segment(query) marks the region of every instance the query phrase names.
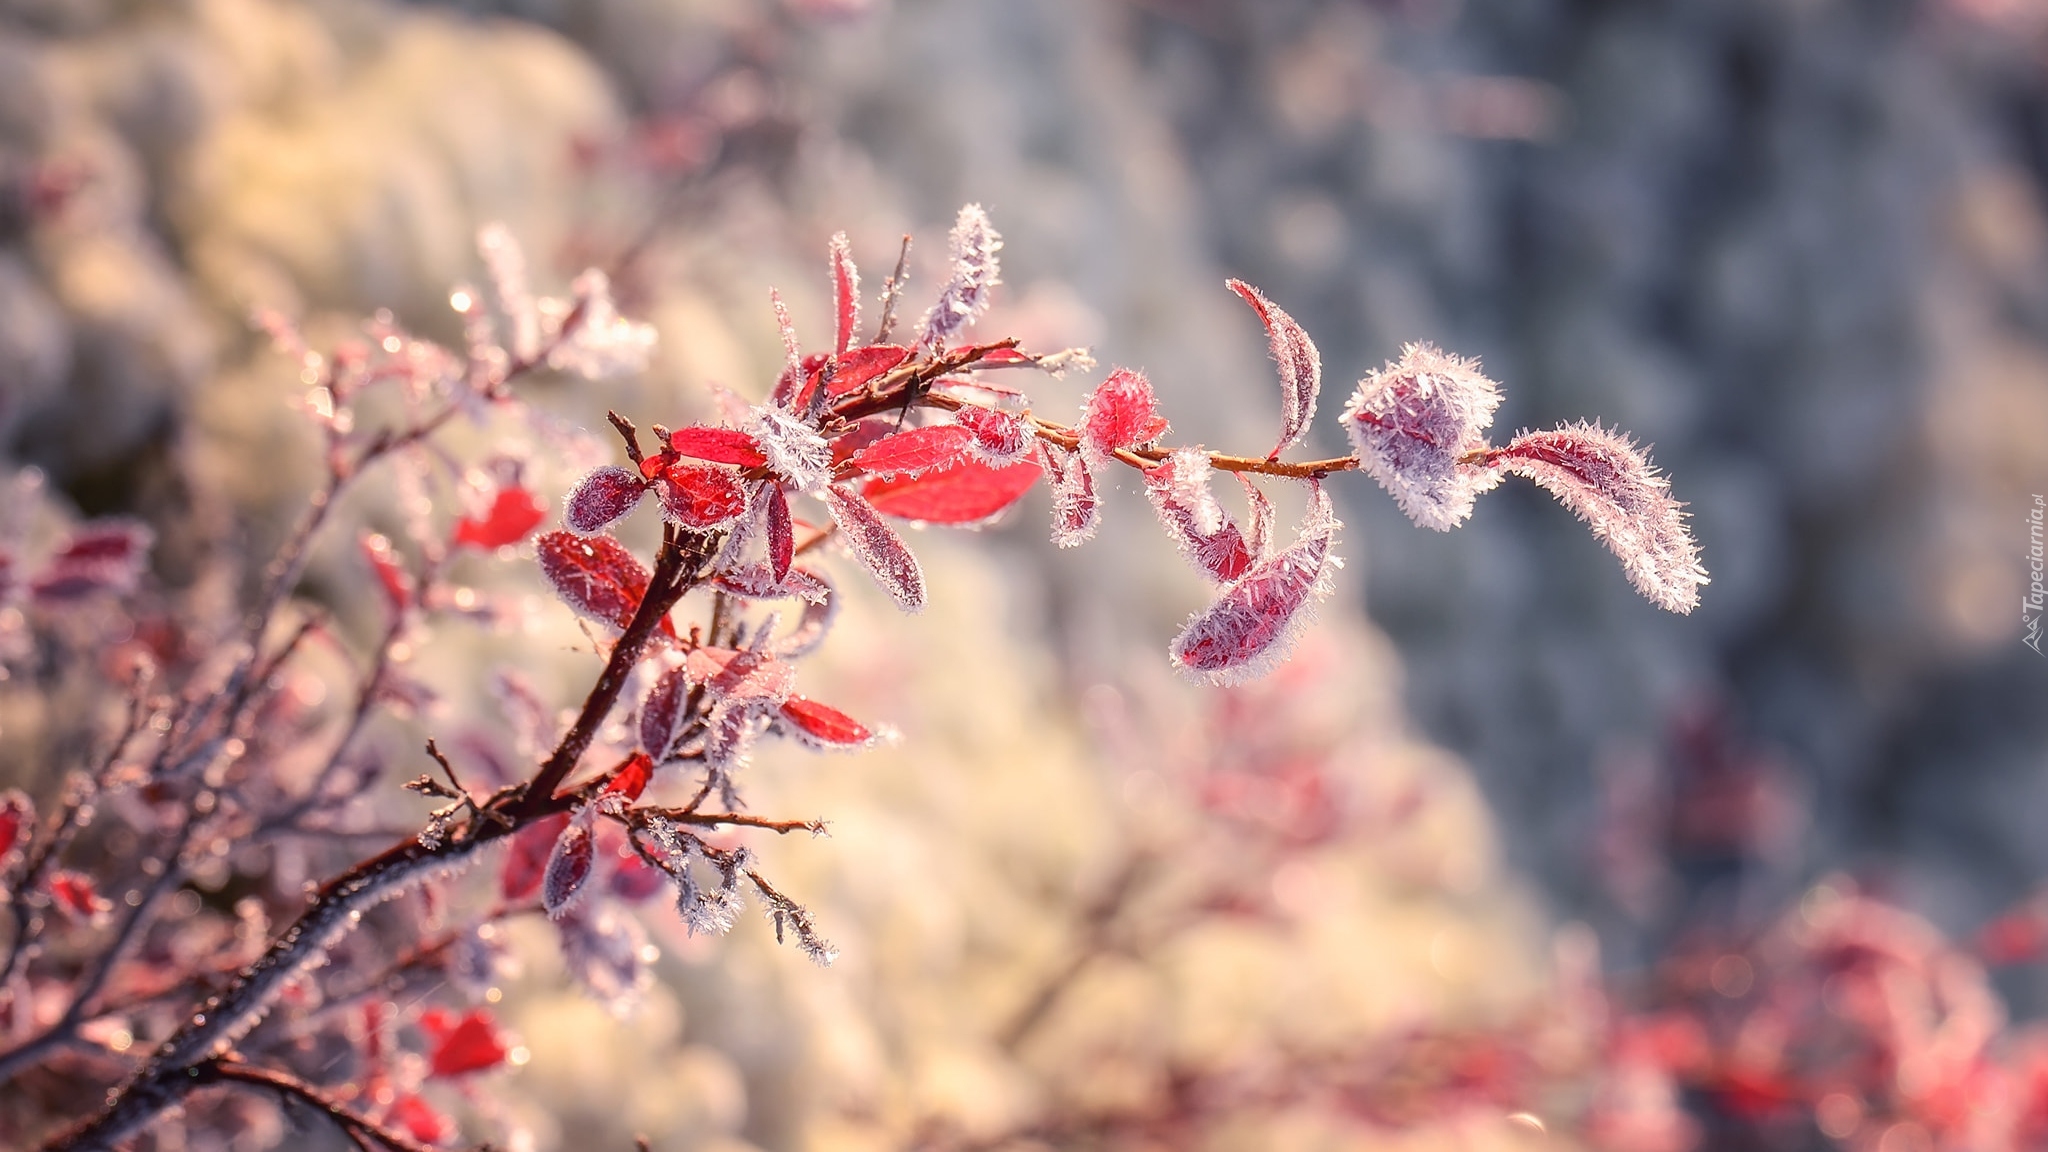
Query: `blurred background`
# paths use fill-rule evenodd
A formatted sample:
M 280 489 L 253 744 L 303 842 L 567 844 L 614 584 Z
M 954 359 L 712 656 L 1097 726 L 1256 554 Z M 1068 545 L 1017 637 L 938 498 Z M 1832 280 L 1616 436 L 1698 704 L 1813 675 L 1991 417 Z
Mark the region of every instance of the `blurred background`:
M 825 332 L 824 240 L 844 228 L 874 287 L 914 231 L 912 298 L 942 278 L 943 232 L 960 203 L 982 202 L 1004 234 L 1004 286 L 984 331 L 1148 371 L 1181 440 L 1251 453 L 1277 422 L 1263 333 L 1221 281 L 1253 281 L 1316 337 L 1328 379 L 1314 455 L 1344 450 L 1330 418 L 1356 379 L 1419 339 L 1480 359 L 1505 392 L 1501 431 L 1594 417 L 1646 440 L 1689 508 L 1713 582 L 1688 618 L 1643 603 L 1599 544 L 1541 492 L 1510 485 L 1453 534 L 1420 531 L 1362 479 L 1336 487 L 1349 568 L 1298 673 L 1229 707 L 1163 676 L 1165 640 L 1204 596 L 1125 484 L 1101 540 L 1070 554 L 1046 545 L 1042 503 L 975 540 L 918 538 L 940 577 L 932 617 L 905 626 L 863 601 L 830 659 L 855 703 L 905 729 L 903 745 L 853 761 L 771 763 L 756 804 L 835 820 L 835 839 L 769 848 L 846 954 L 829 975 L 789 962 L 758 929 L 706 944 L 670 926 L 657 1010 L 618 1024 L 566 993 L 514 1000 L 534 1058 L 503 1121 L 545 1147 L 615 1147 L 637 1128 L 665 1147 L 892 1147 L 1021 1132 L 1058 1147 L 1111 1139 L 1071 1118 L 1141 1113 L 1210 1054 L 1319 1052 L 1305 1037 L 1352 1020 L 1362 1037 L 1512 1019 L 1580 963 L 1626 981 L 1704 938 L 1748 939 L 1825 883 L 1874 894 L 1960 938 L 2034 895 L 2048 864 L 2048 662 L 2023 646 L 2029 507 L 2048 487 L 2048 8 L 2034 0 L 1095 0 L 516 0 L 475 2 L 6 0 L 0 4 L 0 452 L 79 514 L 140 514 L 162 534 L 156 577 L 176 586 L 221 528 L 272 541 L 315 480 L 289 368 L 247 326 L 251 307 L 280 308 L 319 337 L 384 307 L 415 332 L 460 342 L 448 286 L 477 277 L 476 227 L 504 220 L 553 292 L 586 264 L 610 268 L 624 309 L 660 330 L 655 366 L 632 386 L 539 385 L 535 402 L 586 428 L 607 408 L 673 425 L 710 414 L 709 384 L 759 396 L 782 357 L 766 292 L 779 286 L 809 340 Z M 1380 1107 L 1367 1138 L 1299 1124 L 1276 1103 L 1253 1128 L 1203 1127 L 1223 1147 L 1452 1146 L 1414 1126 L 1448 1122 L 1467 1147 L 1542 1138 L 1502 1115 Z M 1322 792 L 1240 803 L 1204 784 L 1239 741 L 1313 744 Z M 1286 915 L 1087 943 L 1089 927 L 1218 885 L 1245 887 Z M 1605 1147 L 1806 1147 L 1818 1131 L 1869 1148 L 1893 1130 L 1717 1128 L 1718 1107 L 1675 1095 L 1695 1126 Z M 2013 963 L 1990 977 L 2016 1022 L 2048 1012 L 2041 967 Z M 1033 385 L 1043 411 L 1075 405 L 1094 377 Z M 337 549 L 312 586 L 339 605 L 356 595 Z M 1286 804 L 1342 812 L 1341 828 L 1301 831 Z M 539 459 L 535 473 L 557 498 L 580 462 Z M 1229 828 L 1267 801 L 1264 837 L 1257 852 Z M 1142 733 L 1208 731 L 1186 750 Z M 543 945 L 527 979 L 550 987 Z

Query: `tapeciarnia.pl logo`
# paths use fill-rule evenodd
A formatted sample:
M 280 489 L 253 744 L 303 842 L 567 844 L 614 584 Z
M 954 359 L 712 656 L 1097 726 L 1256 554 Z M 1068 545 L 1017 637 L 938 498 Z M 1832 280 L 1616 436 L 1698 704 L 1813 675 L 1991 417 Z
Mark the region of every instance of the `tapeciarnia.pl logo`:
M 2044 511 L 2048 511 L 2048 503 L 2041 494 L 2035 494 L 2028 517 L 2030 545 L 2028 554 L 2031 578 L 2029 593 L 2023 601 L 2022 620 L 2024 630 L 2023 643 L 2038 654 L 2042 654 L 2042 632 L 2044 607 L 2048 607 L 2048 589 L 2044 589 Z

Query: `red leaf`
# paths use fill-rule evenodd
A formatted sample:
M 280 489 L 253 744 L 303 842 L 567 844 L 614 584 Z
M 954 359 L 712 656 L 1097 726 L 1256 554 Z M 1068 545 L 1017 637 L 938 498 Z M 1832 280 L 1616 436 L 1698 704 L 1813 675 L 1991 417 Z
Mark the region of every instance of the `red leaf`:
M 623 629 L 630 622 L 648 588 L 650 574 L 621 542 L 610 536 L 580 537 L 566 531 L 554 531 L 543 535 L 536 541 L 539 564 L 560 597 L 576 612 L 598 622 Z
M 986 462 L 999 465 L 1016 462 L 1028 456 L 1036 439 L 1025 419 L 1014 413 L 970 404 L 955 411 L 955 419 L 972 434 L 974 451 Z
M 591 535 L 601 531 L 633 510 L 645 495 L 649 485 L 640 475 L 619 466 L 607 465 L 597 469 L 582 479 L 571 492 L 565 504 L 564 523 L 571 531 L 581 535 Z
M 452 1120 L 438 1112 L 418 1096 L 409 1093 L 400 1095 L 392 1102 L 387 1113 L 387 1121 L 421 1143 L 435 1145 L 452 1141 L 458 1133 Z
M 671 520 L 686 527 L 698 529 L 712 529 L 731 523 L 747 510 L 747 495 L 744 488 L 731 472 L 715 467 L 682 466 L 669 468 L 657 483 L 657 491 L 664 509 Z
M 653 769 L 653 762 L 645 752 L 637 750 L 617 767 L 599 795 L 622 795 L 629 803 L 638 800 L 650 783 Z
M 903 519 L 934 524 L 961 525 L 982 523 L 1013 505 L 1036 483 L 1043 469 L 1031 459 L 997 468 L 971 458 L 951 468 L 914 477 L 869 480 L 862 493 L 876 510 Z
M 859 273 L 850 253 L 850 246 L 844 231 L 832 236 L 829 248 L 829 261 L 835 304 L 835 352 L 845 354 L 855 340 L 859 319 Z
M 798 598 L 813 602 L 822 601 L 828 588 L 817 575 L 803 569 L 795 568 L 781 581 L 776 581 L 768 563 L 755 562 L 731 568 L 715 577 L 715 582 L 720 589 L 751 600 Z
M 1321 383 L 1321 366 L 1319 352 L 1304 330 L 1288 313 L 1274 305 L 1254 286 L 1234 279 L 1227 282 L 1229 288 L 1240 296 L 1258 313 L 1268 332 L 1270 353 L 1277 364 L 1282 396 L 1282 426 L 1279 441 L 1268 458 L 1277 459 L 1281 452 L 1298 442 L 1313 418 Z
M 827 398 L 837 398 L 862 388 L 878 377 L 896 368 L 911 354 L 911 348 L 902 345 L 880 344 L 849 350 L 838 357 L 835 375 L 827 388 Z
M 780 714 L 804 743 L 824 749 L 842 749 L 863 746 L 874 737 L 868 728 L 839 711 L 801 696 L 792 696 L 781 705 Z
M 767 493 L 766 526 L 768 554 L 771 572 L 777 585 L 782 583 L 788 575 L 794 554 L 794 537 L 792 519 L 786 495 L 780 484 L 770 484 Z
M 34 806 L 30 796 L 18 789 L 10 789 L 0 796 L 0 869 L 4 869 L 4 863 L 15 849 L 25 844 L 32 830 L 34 819 Z
M 555 841 L 548 859 L 541 888 L 542 904 L 550 918 L 559 919 L 575 906 L 592 872 L 595 861 L 595 842 L 594 831 L 589 818 L 581 816 L 569 821 Z
M 1501 400 L 1497 385 L 1480 372 L 1478 362 L 1449 355 L 1428 344 L 1406 345 L 1400 358 L 1360 380 L 1341 418 L 1363 468 L 1393 496 L 1404 513 L 1421 526 L 1444 532 L 1469 517 L 1475 497 L 1498 483 L 1498 473 L 1462 461 L 1467 454 L 1485 446 L 1484 435 Z
M 1119 450 L 1148 443 L 1166 432 L 1169 424 L 1157 414 L 1156 400 L 1151 384 L 1141 372 L 1118 367 L 1086 400 L 1081 430 L 1083 453 L 1095 463 Z
M 847 462 L 859 451 L 897 432 L 894 419 L 885 417 L 871 417 L 859 421 L 833 438 L 831 442 L 831 463 L 835 469 Z
M 824 490 L 823 497 L 837 524 L 841 536 L 854 556 L 905 611 L 919 612 L 925 603 L 926 591 L 921 566 L 902 540 L 863 497 L 844 484 L 832 484 Z
M 1026 365 L 1035 363 L 1032 357 L 1013 348 L 993 348 L 986 352 L 976 361 L 977 365 L 997 366 Z
M 661 757 L 667 755 L 687 703 L 688 687 L 684 669 L 677 666 L 664 672 L 649 690 L 640 707 L 638 721 L 638 735 L 641 749 L 650 756 Z
M 413 602 L 414 588 L 411 576 L 401 565 L 389 539 L 380 534 L 371 533 L 363 536 L 360 541 L 362 552 L 370 563 L 394 612 L 404 612 Z
M 761 652 L 713 648 L 697 648 L 690 653 L 685 666 L 687 676 L 691 683 L 703 686 L 713 701 L 736 700 L 779 704 L 789 696 L 795 677 L 794 666 Z
M 735 429 L 700 426 L 690 426 L 672 431 L 669 441 L 670 449 L 680 455 L 704 461 L 750 467 L 762 467 L 768 462 L 751 435 Z
M 74 528 L 62 547 L 30 582 L 31 595 L 45 602 L 64 602 L 104 591 L 122 595 L 133 591 L 138 584 L 154 540 L 153 530 L 140 522 L 124 519 L 105 519 Z
M 974 439 L 969 429 L 956 425 L 937 425 L 889 435 L 854 453 L 850 461 L 857 467 L 875 476 L 917 475 L 934 470 L 947 468 L 966 459 Z
M 510 838 L 510 851 L 500 874 L 500 893 L 505 902 L 512 905 L 530 899 L 539 891 L 553 846 L 570 820 L 568 814 L 562 813 L 544 818 L 514 833 Z
M 79 923 L 96 923 L 103 919 L 112 906 L 110 902 L 98 895 L 92 878 L 78 871 L 61 870 L 51 874 L 48 884 L 50 894 L 55 905 L 66 918 Z
M 1188 559 L 1210 580 L 1226 583 L 1243 575 L 1253 562 L 1254 554 L 1239 530 L 1216 501 L 1208 486 L 1212 467 L 1206 455 L 1198 449 L 1182 449 L 1143 473 L 1148 497 L 1163 524 Z
M 1093 537 L 1100 523 L 1100 501 L 1095 491 L 1093 474 L 1079 454 L 1048 443 L 1042 446 L 1042 458 L 1050 475 L 1054 511 L 1052 538 L 1056 545 L 1063 548 L 1075 547 Z
M 1215 602 L 1192 618 L 1170 647 L 1175 665 L 1194 677 L 1216 684 L 1233 684 L 1257 677 L 1286 655 L 1307 602 L 1323 591 L 1332 559 L 1330 547 L 1336 525 L 1328 496 L 1318 485 L 1302 539 L 1279 554 L 1252 567 Z
M 431 1076 L 450 1078 L 494 1068 L 505 1062 L 509 1054 L 509 1048 L 493 1017 L 486 1009 L 475 1009 L 459 1017 L 442 1008 L 431 1008 L 421 1015 L 420 1023 L 430 1042 L 429 1067 Z
M 534 494 L 522 487 L 512 486 L 499 489 L 487 514 L 482 518 L 465 517 L 458 521 L 453 538 L 454 545 L 490 549 L 516 543 L 532 532 L 546 517 L 546 507 Z

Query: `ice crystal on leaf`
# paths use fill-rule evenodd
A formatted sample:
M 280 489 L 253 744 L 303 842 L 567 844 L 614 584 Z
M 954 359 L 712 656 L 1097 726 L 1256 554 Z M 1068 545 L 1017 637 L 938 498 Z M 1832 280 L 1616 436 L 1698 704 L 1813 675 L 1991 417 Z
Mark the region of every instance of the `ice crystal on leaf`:
M 1091 467 L 1100 468 L 1112 454 L 1119 450 L 1146 444 L 1168 432 L 1168 422 L 1158 415 L 1156 398 L 1151 383 L 1140 371 L 1118 367 L 1092 392 L 1085 403 L 1080 433 L 1081 449 Z
M 970 455 L 944 470 L 868 481 L 861 489 L 862 496 L 879 512 L 917 523 L 975 527 L 995 519 L 1018 501 L 1035 485 L 1042 471 L 1039 465 L 1027 459 L 998 468 Z
M 1448 355 L 1428 344 L 1406 345 L 1400 358 L 1362 378 L 1341 418 L 1363 466 L 1395 499 L 1398 505 L 1417 525 L 1445 532 L 1469 517 L 1475 497 L 1497 483 L 1497 475 L 1460 459 L 1484 447 L 1483 434 L 1500 402 L 1497 385 L 1480 373 L 1475 361 Z
M 756 407 L 752 411 L 745 430 L 752 435 L 769 468 L 798 492 L 815 495 L 831 480 L 832 448 L 813 428 L 789 414 L 772 407 Z
M 539 310 L 528 281 L 526 260 L 522 249 L 505 224 L 493 222 L 482 226 L 477 237 L 477 246 L 489 273 L 499 307 L 510 321 L 511 333 L 509 350 L 515 358 L 523 362 L 531 362 L 539 355 L 541 348 L 541 324 Z
M 598 382 L 644 372 L 657 337 L 651 325 L 628 320 L 618 313 L 606 274 L 591 268 L 578 276 L 572 285 L 573 299 L 566 310 L 553 300 L 541 301 L 554 342 L 547 355 L 548 366 Z
M 1624 434 L 1585 422 L 1542 431 L 1521 433 L 1504 447 L 1490 451 L 1486 460 L 1501 470 L 1535 481 L 1577 514 L 1620 560 L 1630 581 L 1647 599 L 1670 611 L 1685 614 L 1697 605 L 1700 587 L 1709 582 L 1679 503 L 1671 497 L 1668 482 Z
M 1095 490 L 1093 474 L 1081 455 L 1046 443 L 1041 450 L 1052 488 L 1053 510 L 1052 541 L 1061 548 L 1077 547 L 1093 537 L 1100 524 L 1100 500 Z
M 565 530 L 543 534 L 536 542 L 537 555 L 542 571 L 563 601 L 582 616 L 613 627 L 624 628 L 630 621 L 649 585 L 649 573 L 623 544 L 609 536 L 581 537 Z
M 1228 583 L 1242 575 L 1255 559 L 1251 547 L 1221 507 L 1209 487 L 1213 469 L 1207 454 L 1196 448 L 1176 449 L 1166 460 L 1144 472 L 1147 495 L 1166 530 L 1197 569 L 1214 582 Z
M 648 482 L 633 471 L 614 465 L 605 465 L 585 476 L 572 490 L 565 503 L 564 524 L 572 532 L 585 536 L 599 533 L 631 512 L 643 498 L 649 486 Z
M 1288 313 L 1271 303 L 1258 288 L 1233 278 L 1226 285 L 1257 312 L 1269 335 L 1269 351 L 1277 366 L 1281 388 L 1282 426 L 1278 442 L 1268 457 L 1276 460 L 1280 453 L 1299 442 L 1313 419 L 1322 378 L 1320 354 L 1306 332 Z
M 969 404 L 953 413 L 959 425 L 967 429 L 973 437 L 972 451 L 986 463 L 1001 466 L 1022 461 L 1030 455 L 1035 439 L 1025 419 L 1015 413 Z
M 727 526 L 748 511 L 749 503 L 747 493 L 733 473 L 715 466 L 675 466 L 665 470 L 655 486 L 667 518 L 680 526 L 702 531 Z
M 592 873 L 595 862 L 595 810 L 586 807 L 567 823 L 555 841 L 545 868 L 541 888 L 542 906 L 551 918 L 560 919 L 574 909 Z
M 1337 522 L 1327 493 L 1317 484 L 1297 543 L 1250 568 L 1211 605 L 1191 618 L 1170 648 L 1174 664 L 1191 677 L 1218 685 L 1238 684 L 1259 677 L 1286 657 L 1302 624 L 1308 604 L 1329 592 L 1329 572 L 1338 563 L 1331 550 Z
M 681 733 L 688 705 L 688 683 L 686 670 L 678 665 L 663 672 L 642 700 L 639 711 L 637 730 L 640 748 L 649 755 L 658 760 L 667 758 Z
M 824 499 L 839 529 L 839 534 L 851 553 L 904 611 L 920 612 L 927 597 L 922 567 L 904 542 L 865 498 L 844 484 L 834 484 L 824 489 Z
M 834 233 L 829 244 L 828 263 L 834 298 L 835 353 L 844 355 L 857 338 L 860 312 L 860 280 L 858 271 L 850 253 L 850 245 L 845 232 Z
M 951 276 L 921 323 L 921 344 L 934 348 L 944 347 L 956 333 L 975 322 L 988 307 L 991 291 L 1000 281 L 998 252 L 1003 243 L 980 204 L 968 204 L 960 210 L 950 237 Z

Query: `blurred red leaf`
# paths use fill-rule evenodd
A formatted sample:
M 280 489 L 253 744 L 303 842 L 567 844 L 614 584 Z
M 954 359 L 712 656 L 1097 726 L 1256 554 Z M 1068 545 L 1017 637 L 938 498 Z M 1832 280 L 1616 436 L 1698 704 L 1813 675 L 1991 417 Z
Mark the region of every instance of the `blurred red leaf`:
M 546 507 L 533 493 L 522 487 L 508 486 L 498 491 L 488 512 L 481 518 L 465 517 L 458 521 L 453 538 L 454 545 L 491 549 L 519 542 L 532 532 L 546 518 Z
M 1321 383 L 1321 366 L 1319 352 L 1305 331 L 1288 313 L 1271 303 L 1259 289 L 1245 282 L 1233 279 L 1226 284 L 1257 312 L 1269 334 L 1269 349 L 1278 369 L 1282 395 L 1282 426 L 1279 440 L 1269 457 L 1277 459 L 1281 452 L 1299 441 L 1313 416 Z
M 34 821 L 34 803 L 27 794 L 18 789 L 10 789 L 0 796 L 0 862 L 4 862 L 15 849 L 26 843 Z
M 50 875 L 49 890 L 54 904 L 66 918 L 78 923 L 94 923 L 103 918 L 112 906 L 110 902 L 99 895 L 91 877 L 77 871 L 61 870 Z
M 653 762 L 645 752 L 636 751 L 618 766 L 602 790 L 603 795 L 623 795 L 628 802 L 637 801 L 651 781 Z
M 1031 459 L 996 468 L 977 460 L 969 459 L 950 468 L 913 477 L 870 480 L 861 493 L 877 511 L 903 519 L 927 523 L 955 525 L 980 523 L 998 514 L 1021 499 L 1038 480 L 1043 469 Z
M 415 588 L 410 574 L 403 568 L 389 539 L 381 534 L 370 533 L 363 536 L 360 542 L 362 552 L 371 566 L 394 612 L 402 612 L 412 605 Z
M 458 1017 L 448 1010 L 436 1007 L 422 1013 L 420 1024 L 429 1039 L 430 1049 L 428 1055 L 430 1074 L 437 1077 L 452 1078 L 497 1067 L 508 1058 L 510 1049 L 494 1018 L 486 1009 L 475 1009 Z

